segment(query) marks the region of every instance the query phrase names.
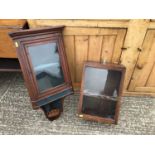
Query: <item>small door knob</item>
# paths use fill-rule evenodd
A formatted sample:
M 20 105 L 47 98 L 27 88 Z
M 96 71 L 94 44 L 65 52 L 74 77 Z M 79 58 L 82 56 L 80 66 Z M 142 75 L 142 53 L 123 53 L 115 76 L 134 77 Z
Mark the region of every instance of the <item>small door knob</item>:
M 144 68 L 143 67 L 143 65 L 137 64 L 137 68 L 140 69 Z

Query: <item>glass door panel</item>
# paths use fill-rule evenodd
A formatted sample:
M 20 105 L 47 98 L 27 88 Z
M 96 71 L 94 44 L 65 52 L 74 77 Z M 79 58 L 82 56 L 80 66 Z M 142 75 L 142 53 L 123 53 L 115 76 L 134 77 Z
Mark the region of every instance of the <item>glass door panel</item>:
M 35 75 L 39 91 L 42 92 L 54 87 L 55 87 L 64 83 L 64 77 L 62 69 L 60 62 L 59 54 L 57 44 L 55 43 L 47 43 L 45 44 L 29 46 L 28 48 L 28 52 L 31 60 L 32 65 Z

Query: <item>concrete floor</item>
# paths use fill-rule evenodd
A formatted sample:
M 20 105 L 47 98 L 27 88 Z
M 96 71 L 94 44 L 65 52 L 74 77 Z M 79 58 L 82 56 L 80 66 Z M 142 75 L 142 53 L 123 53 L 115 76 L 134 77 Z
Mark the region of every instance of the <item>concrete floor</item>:
M 123 97 L 119 120 L 118 125 L 112 125 L 99 123 L 95 122 L 85 121 L 80 119 L 76 117 L 77 106 L 79 95 L 71 95 L 65 99 L 64 107 L 64 111 L 60 118 L 52 122 L 48 121 L 41 110 L 32 110 L 32 109 L 28 94 L 27 89 L 25 88 L 22 76 L 18 73 L 0 73 L 0 134 L 25 134 L 23 135 L 32 134 L 144 134 L 146 135 L 155 134 L 155 99 L 148 97 Z

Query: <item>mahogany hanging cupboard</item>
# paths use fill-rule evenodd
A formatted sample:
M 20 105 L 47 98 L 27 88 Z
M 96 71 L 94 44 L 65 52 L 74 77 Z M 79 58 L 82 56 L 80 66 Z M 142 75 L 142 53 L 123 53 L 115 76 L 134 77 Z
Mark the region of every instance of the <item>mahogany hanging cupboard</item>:
M 125 67 L 121 65 L 114 64 L 110 64 L 108 63 L 104 64 L 92 62 L 88 62 L 84 64 L 82 83 L 81 88 L 79 104 L 78 111 L 79 117 L 89 120 L 108 123 L 117 123 L 118 119 L 119 110 L 122 93 L 124 78 L 125 71 Z
M 26 85 L 30 96 L 33 107 L 34 108 L 42 106 L 71 94 L 73 93 L 73 89 L 71 80 L 68 66 L 64 47 L 62 33 L 64 26 L 58 26 L 56 27 L 44 28 L 32 30 L 26 30 L 15 32 L 9 34 L 14 41 L 15 45 L 17 49 L 17 53 Z

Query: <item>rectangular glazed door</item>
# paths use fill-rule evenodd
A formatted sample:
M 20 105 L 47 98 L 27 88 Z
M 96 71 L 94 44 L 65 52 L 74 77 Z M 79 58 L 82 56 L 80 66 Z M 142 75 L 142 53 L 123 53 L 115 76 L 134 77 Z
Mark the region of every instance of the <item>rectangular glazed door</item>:
M 155 30 L 148 30 L 146 34 L 145 38 L 143 42 L 142 49 L 139 53 L 139 54 L 134 71 L 128 88 L 129 91 L 143 92 L 148 93 L 155 93 Z

